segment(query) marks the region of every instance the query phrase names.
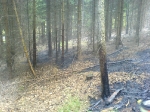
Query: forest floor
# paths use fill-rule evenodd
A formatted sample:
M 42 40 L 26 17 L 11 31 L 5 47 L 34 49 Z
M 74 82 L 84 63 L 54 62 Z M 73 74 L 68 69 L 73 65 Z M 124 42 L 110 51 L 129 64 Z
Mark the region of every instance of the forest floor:
M 101 83 L 99 69 L 99 63 L 98 56 L 94 55 L 90 50 L 83 51 L 82 60 L 78 61 L 75 58 L 75 54 L 73 50 L 69 50 L 69 51 L 65 56 L 64 67 L 58 66 L 61 64 L 55 65 L 47 60 L 48 58 L 46 53 L 39 53 L 39 59 L 43 59 L 38 65 L 36 71 L 38 77 L 33 77 L 30 72 L 25 72 L 18 75 L 12 79 L 7 80 L 6 75 L 8 74 L 4 74 L 0 76 L 0 112 L 57 112 L 61 106 L 65 104 L 68 99 L 72 96 L 78 97 L 82 103 L 82 108 L 80 108 L 80 112 L 86 112 L 90 111 L 95 112 L 106 112 L 118 110 L 118 112 L 139 112 L 139 107 L 136 101 L 140 99 L 150 98 L 150 32 L 143 31 L 140 38 L 140 43 L 138 47 L 133 40 L 135 39 L 125 35 L 122 41 L 123 41 L 124 46 L 118 50 L 114 50 L 114 41 L 107 42 L 108 66 L 109 80 L 110 86 L 110 90 L 111 94 L 118 89 L 123 88 L 112 103 L 106 106 L 102 100 L 98 105 L 97 105 L 92 108 L 89 108 L 93 105 L 98 101 L 101 100 Z M 90 75 L 91 79 L 87 79 Z M 48 62 L 46 63 L 40 63 L 42 62 Z

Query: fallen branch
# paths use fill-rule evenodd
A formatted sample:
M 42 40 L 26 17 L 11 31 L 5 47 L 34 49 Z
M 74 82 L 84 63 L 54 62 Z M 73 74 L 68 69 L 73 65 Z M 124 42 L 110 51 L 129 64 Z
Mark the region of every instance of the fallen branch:
M 116 96 L 123 88 L 116 90 L 106 101 L 106 103 L 107 105 L 111 103 L 112 103 L 112 102 Z

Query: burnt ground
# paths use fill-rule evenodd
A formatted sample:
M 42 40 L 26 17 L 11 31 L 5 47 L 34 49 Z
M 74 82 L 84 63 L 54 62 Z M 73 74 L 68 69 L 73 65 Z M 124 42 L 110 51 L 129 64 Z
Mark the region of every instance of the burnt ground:
M 114 49 L 113 42 L 109 42 L 107 49 L 108 57 L 107 55 L 108 65 L 107 63 L 109 76 L 110 90 L 111 94 L 118 89 L 123 88 L 111 104 L 107 105 L 101 99 L 101 84 L 99 71 L 99 63 L 98 56 L 93 54 L 90 50 L 88 52 L 86 47 L 81 61 L 77 61 L 76 58 L 75 51 L 71 49 L 65 55 L 64 63 L 62 68 L 62 63 L 59 56 L 59 60 L 55 66 L 53 63 L 55 59 L 51 62 L 46 52 L 39 52 L 38 57 L 38 65 L 36 71 L 37 77 L 33 78 L 31 72 L 24 72 L 10 80 L 6 80 L 5 77 L 1 78 L 0 89 L 0 112 L 48 112 L 57 112 L 58 108 L 69 96 L 67 95 L 78 96 L 82 102 L 84 102 L 83 108 L 80 110 L 83 112 L 90 110 L 93 112 L 108 112 L 108 108 L 111 111 L 116 109 L 120 112 L 139 112 L 139 107 L 136 100 L 142 99 L 146 99 L 150 98 L 150 42 L 147 33 L 143 33 L 141 37 L 140 44 L 139 48 L 134 42 L 131 38 L 127 38 L 123 39 L 124 47 L 117 50 Z M 91 80 L 85 80 L 89 75 L 93 76 Z M 93 107 L 91 107 L 99 101 L 100 99 L 101 101 L 99 104 Z

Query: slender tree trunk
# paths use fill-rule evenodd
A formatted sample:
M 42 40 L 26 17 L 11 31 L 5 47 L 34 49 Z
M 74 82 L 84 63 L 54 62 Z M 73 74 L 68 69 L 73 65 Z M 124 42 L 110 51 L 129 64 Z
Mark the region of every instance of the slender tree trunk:
M 77 29 L 77 59 L 80 60 L 81 58 L 81 30 L 82 24 L 81 20 L 82 22 L 81 17 L 81 6 L 82 0 L 78 0 L 78 21 L 77 26 L 78 24 Z
M 93 8 L 91 9 L 93 9 L 92 13 L 93 11 L 92 20 L 92 32 L 93 46 L 93 52 L 95 52 L 95 15 L 96 11 L 95 10 L 96 6 L 95 8 L 96 2 L 96 0 L 93 0 Z
M 70 32 L 70 14 L 69 16 L 70 12 L 70 9 L 69 4 L 70 6 L 69 1 L 70 0 L 67 0 L 67 17 L 66 15 L 67 19 L 66 23 L 67 21 L 66 34 L 66 52 L 68 52 L 68 39 L 70 35 L 69 36 Z
M 139 24 L 141 20 L 141 12 L 142 0 L 139 0 L 138 5 L 138 13 L 137 22 L 136 26 L 137 24 L 136 29 L 136 42 L 138 45 L 139 47 L 139 36 L 140 28 L 140 24 Z
M 121 35 L 122 29 L 123 15 L 123 1 L 125 0 L 119 0 L 118 3 L 118 18 L 117 31 L 116 44 L 116 49 L 118 49 L 121 44 L 122 46 Z
M 57 1 L 55 0 L 55 10 L 54 14 L 55 12 L 54 17 L 55 21 L 54 24 L 55 29 L 54 27 L 55 37 L 54 35 L 55 40 L 56 52 L 56 62 L 57 64 L 58 57 L 58 53 L 57 49 L 58 51 L 57 44 L 58 44 L 57 41 L 57 9 L 56 11 L 57 7 Z
M 108 41 L 108 27 L 109 13 L 109 0 L 105 0 L 104 2 L 105 6 L 105 20 L 106 18 L 105 23 L 105 40 Z
M 65 14 L 64 9 L 64 0 L 62 0 L 62 53 L 61 60 L 62 58 L 62 63 L 64 63 L 64 29 L 65 31 L 64 26 L 64 12 Z M 62 66 L 63 66 L 63 65 L 62 64 Z
M 48 45 L 48 53 L 51 58 L 52 55 L 52 45 L 51 32 L 51 23 L 50 10 L 51 12 L 50 8 L 51 0 L 46 0 L 47 13 L 46 11 L 47 15 L 47 31 Z
M 28 23 L 28 33 L 29 45 L 28 47 L 30 60 L 32 60 L 31 53 L 31 43 L 30 30 L 30 26 L 29 13 L 29 0 L 27 0 L 27 15 L 28 21 L 27 19 Z
M 129 2 L 128 0 L 126 4 L 127 4 L 126 8 L 127 6 L 126 11 L 126 34 L 128 34 L 129 26 Z
M 106 29 L 105 22 L 107 22 L 105 18 L 106 16 L 103 14 L 105 13 L 104 10 L 104 0 L 100 0 L 102 1 L 98 0 L 101 2 L 101 12 L 98 13 L 100 13 L 101 29 L 100 28 L 101 34 L 101 41 L 99 47 L 99 58 L 100 68 L 101 76 L 102 92 L 102 98 L 104 99 L 108 97 L 109 97 L 110 93 L 109 88 L 109 82 L 107 68 L 107 63 L 106 52 L 106 48 L 105 35 L 106 37 L 105 32 L 106 34 L 105 29 Z
M 60 46 L 62 35 L 61 37 L 62 33 L 62 20 L 61 22 L 62 18 L 61 20 L 62 16 L 61 18 L 62 14 L 62 11 L 60 6 L 59 10 L 59 26 L 58 39 L 58 54 L 60 51 Z M 61 7 L 61 4 L 59 4 L 60 5 Z
M 36 2 L 37 1 L 33 0 L 33 66 L 35 69 L 36 65 Z
M 1 23 L 0 25 L 0 58 L 4 57 L 3 56 L 3 51 L 2 53 L 3 49 L 3 41 L 2 30 Z
M 111 37 L 112 27 L 112 14 L 113 10 L 112 12 L 113 8 L 113 4 L 112 0 L 108 1 L 110 2 L 109 6 L 110 4 L 109 12 L 109 16 L 110 14 L 109 19 L 109 23 L 108 28 L 109 26 L 108 30 L 109 28 L 108 35 L 108 39 L 112 38 Z

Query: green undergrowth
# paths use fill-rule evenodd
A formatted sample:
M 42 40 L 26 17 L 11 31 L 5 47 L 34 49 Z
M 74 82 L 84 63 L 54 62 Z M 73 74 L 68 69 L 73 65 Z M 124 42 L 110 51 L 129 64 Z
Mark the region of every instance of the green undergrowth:
M 63 105 L 59 107 L 57 112 L 82 112 L 84 108 L 84 104 L 83 101 L 80 100 L 79 97 L 75 96 L 69 96 L 67 100 L 65 101 Z

